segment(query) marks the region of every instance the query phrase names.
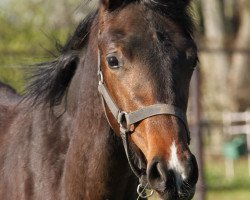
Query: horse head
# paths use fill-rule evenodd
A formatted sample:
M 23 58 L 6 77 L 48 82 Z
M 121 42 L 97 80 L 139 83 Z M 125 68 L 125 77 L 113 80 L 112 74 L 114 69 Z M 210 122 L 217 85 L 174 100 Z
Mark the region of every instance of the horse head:
M 174 1 L 150 0 L 118 0 L 102 0 L 98 16 L 98 42 L 99 72 L 99 89 L 103 98 L 104 106 L 108 121 L 116 134 L 122 133 L 126 152 L 130 158 L 132 153 L 134 158 L 129 159 L 133 170 L 142 182 L 157 192 L 164 199 L 168 200 L 175 199 L 189 199 L 193 197 L 198 176 L 198 169 L 195 157 L 189 150 L 189 133 L 186 116 L 190 80 L 197 61 L 197 49 L 192 37 L 192 23 L 187 11 L 189 1 L 181 0 Z

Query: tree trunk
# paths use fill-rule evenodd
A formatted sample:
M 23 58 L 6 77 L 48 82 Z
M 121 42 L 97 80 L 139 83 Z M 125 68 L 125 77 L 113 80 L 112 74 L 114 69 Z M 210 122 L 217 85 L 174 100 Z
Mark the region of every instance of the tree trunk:
M 250 107 L 250 93 L 249 89 L 250 83 L 250 59 L 249 57 L 250 51 L 250 2 L 249 0 L 240 0 L 240 25 L 238 33 L 236 38 L 235 45 L 235 51 L 232 57 L 232 65 L 230 73 L 230 92 L 232 101 L 232 105 L 234 110 L 243 111 Z
M 201 0 L 202 11 L 204 26 L 205 43 L 205 47 L 204 51 L 201 51 L 200 57 L 201 65 L 201 69 L 203 81 L 203 104 L 204 110 L 211 110 L 211 108 L 216 109 L 216 111 L 221 111 L 228 107 L 228 92 L 224 89 L 227 82 L 227 77 L 230 65 L 230 61 L 228 53 L 224 51 L 225 47 L 226 39 L 224 14 L 223 9 L 223 1 L 213 0 Z

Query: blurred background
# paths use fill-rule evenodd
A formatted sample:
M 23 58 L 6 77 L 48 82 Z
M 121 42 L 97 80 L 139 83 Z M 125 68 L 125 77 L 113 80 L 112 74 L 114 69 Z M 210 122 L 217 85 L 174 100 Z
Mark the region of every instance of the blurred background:
M 250 158 L 247 153 L 250 148 L 250 0 L 193 0 L 191 12 L 194 18 L 197 28 L 195 36 L 199 51 L 199 66 L 195 73 L 191 84 L 189 114 L 192 139 L 191 147 L 196 154 L 200 167 L 200 179 L 194 199 L 201 200 L 205 199 L 212 200 L 216 199 L 223 200 L 250 200 Z M 0 81 L 12 85 L 20 94 L 25 88 L 25 73 L 24 66 L 43 61 L 57 55 L 57 48 L 66 41 L 77 25 L 85 15 L 95 9 L 97 0 L 89 2 L 78 0 L 0 0 Z

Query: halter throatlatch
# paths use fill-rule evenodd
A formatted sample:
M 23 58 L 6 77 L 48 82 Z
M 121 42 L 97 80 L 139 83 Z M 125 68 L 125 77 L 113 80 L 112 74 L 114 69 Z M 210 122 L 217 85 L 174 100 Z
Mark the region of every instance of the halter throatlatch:
M 126 112 L 119 109 L 119 108 L 109 93 L 107 88 L 105 85 L 102 71 L 101 68 L 100 53 L 98 50 L 98 76 L 99 80 L 98 89 L 103 99 L 103 103 L 105 102 L 108 108 L 111 112 L 114 117 L 120 125 L 120 133 L 127 158 L 131 169 L 135 175 L 139 178 L 140 182 L 142 182 L 141 179 L 142 173 L 140 169 L 132 162 L 130 152 L 129 150 L 128 135 L 133 132 L 134 124 L 139 122 L 147 118 L 158 115 L 172 115 L 176 117 L 182 121 L 185 127 L 187 134 L 187 141 L 190 145 L 190 135 L 186 115 L 181 109 L 175 106 L 168 104 L 155 104 L 141 108 L 137 110 L 130 112 Z M 141 198 L 147 198 L 149 195 L 144 195 L 140 192 L 137 192 Z M 148 189 L 147 185 L 142 187 L 142 183 L 140 183 L 137 190 L 144 187 Z

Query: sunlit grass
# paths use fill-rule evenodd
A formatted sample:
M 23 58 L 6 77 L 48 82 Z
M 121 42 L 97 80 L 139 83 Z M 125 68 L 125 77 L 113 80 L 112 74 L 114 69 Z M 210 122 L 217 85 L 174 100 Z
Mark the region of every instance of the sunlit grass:
M 232 178 L 226 178 L 225 167 L 225 163 L 223 158 L 207 158 L 206 163 L 206 177 L 208 193 L 207 194 L 208 200 L 212 200 L 216 199 L 223 200 L 249 200 L 250 198 L 250 177 L 248 173 L 247 157 L 244 157 L 234 162 L 235 170 L 235 176 Z

